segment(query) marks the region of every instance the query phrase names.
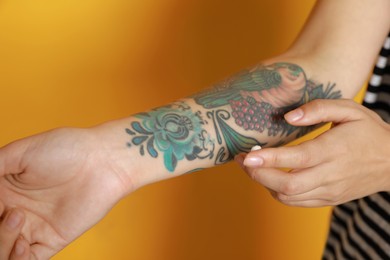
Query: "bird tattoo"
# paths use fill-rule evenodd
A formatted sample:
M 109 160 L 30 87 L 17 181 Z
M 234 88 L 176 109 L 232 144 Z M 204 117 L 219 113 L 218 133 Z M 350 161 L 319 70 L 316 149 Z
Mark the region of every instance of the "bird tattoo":
M 269 104 L 274 108 L 278 108 L 290 106 L 301 102 L 304 97 L 303 93 L 305 92 L 307 80 L 303 69 L 297 65 L 289 63 L 276 63 L 269 65 L 260 65 L 250 70 L 245 70 L 233 77 L 224 81 L 215 87 L 212 92 L 208 91 L 196 95 L 195 101 L 206 108 L 214 108 L 229 104 L 233 101 L 250 99 L 252 98 L 257 102 L 265 102 Z

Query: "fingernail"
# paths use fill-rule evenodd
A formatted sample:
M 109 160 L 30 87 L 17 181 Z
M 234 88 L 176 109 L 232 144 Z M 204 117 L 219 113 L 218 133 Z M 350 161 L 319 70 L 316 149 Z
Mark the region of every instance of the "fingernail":
M 251 151 L 255 151 L 260 150 L 262 149 L 260 145 L 256 145 L 252 147 L 251 150 Z
M 12 211 L 8 217 L 6 221 L 6 224 L 9 229 L 12 230 L 18 227 L 22 221 L 23 217 L 21 213 L 20 212 L 16 210 L 12 210 Z
M 24 246 L 19 239 L 15 246 L 15 255 L 20 256 L 22 256 L 23 255 L 25 251 L 25 247 Z
M 254 156 L 248 155 L 245 159 L 243 163 L 245 166 L 250 167 L 257 167 L 262 165 L 264 161 L 263 158 L 262 158 L 258 156 Z
M 300 108 L 298 108 L 289 112 L 284 116 L 286 120 L 290 122 L 294 122 L 297 121 L 303 117 L 304 113 L 302 109 Z

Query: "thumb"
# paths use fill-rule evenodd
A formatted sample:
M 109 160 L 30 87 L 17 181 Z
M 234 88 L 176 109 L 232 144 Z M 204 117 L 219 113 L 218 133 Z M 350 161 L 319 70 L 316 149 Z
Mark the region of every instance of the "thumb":
M 341 123 L 363 119 L 364 113 L 362 106 L 356 103 L 352 100 L 342 99 L 344 100 L 317 99 L 306 104 L 285 114 L 285 118 L 288 123 L 292 125 L 301 126 L 307 126 L 322 123 L 332 122 L 337 123 Z

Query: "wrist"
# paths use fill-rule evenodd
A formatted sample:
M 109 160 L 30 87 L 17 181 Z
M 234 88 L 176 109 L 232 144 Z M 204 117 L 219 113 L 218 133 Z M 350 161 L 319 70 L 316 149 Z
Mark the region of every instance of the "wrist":
M 155 158 L 144 155 L 148 152 L 141 153 L 140 148 L 131 143 L 131 137 L 126 131 L 132 121 L 136 121 L 136 119 L 132 117 L 107 122 L 89 129 L 95 137 L 103 154 L 105 154 L 104 158 L 112 170 L 113 179 L 118 177 L 123 187 L 123 192 L 122 197 L 124 197 L 135 190 L 148 184 L 180 175 L 185 170 L 179 169 L 173 173 L 167 171 L 163 166 L 164 164 L 162 155 Z
M 140 187 L 142 182 L 134 173 L 138 174 L 140 170 L 137 163 L 136 157 L 132 155 L 128 149 L 126 149 L 126 142 L 125 135 L 121 133 L 124 132 L 122 125 L 123 123 L 119 121 L 111 121 L 92 127 L 88 129 L 90 135 L 94 137 L 94 139 L 97 144 L 97 148 L 102 155 L 101 157 L 110 170 L 107 174 L 110 174 L 113 179 L 119 180 L 120 186 L 120 197 L 122 198 Z

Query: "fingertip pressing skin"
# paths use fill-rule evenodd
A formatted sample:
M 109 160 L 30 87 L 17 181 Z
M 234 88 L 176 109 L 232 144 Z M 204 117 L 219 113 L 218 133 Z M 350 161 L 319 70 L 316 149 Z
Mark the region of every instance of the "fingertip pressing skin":
M 263 160 L 261 157 L 252 155 L 249 153 L 243 160 L 242 164 L 245 166 L 250 167 L 258 167 L 262 165 L 263 161 Z M 251 152 L 258 151 L 262 149 L 263 148 L 259 145 L 256 145 L 251 148 Z
M 0 253 L 0 259 L 8 259 L 12 251 L 16 241 L 20 235 L 20 231 L 23 225 L 24 221 L 24 214 L 21 210 L 15 209 L 11 209 L 6 212 L 5 217 L 0 224 L 0 246 L 1 244 Z
M 13 231 L 17 229 L 22 223 L 24 219 L 24 217 L 23 213 L 19 210 L 13 209 L 8 215 L 5 221 L 6 226 L 9 231 Z
M 16 260 L 29 259 L 29 244 L 24 238 L 20 237 L 16 242 L 10 257 L 11 260 Z
M 252 147 L 251 150 L 252 151 L 262 150 L 261 149 L 263 148 L 259 145 L 256 145 Z
M 284 117 L 288 122 L 292 123 L 298 121 L 303 118 L 304 114 L 304 113 L 303 109 L 299 108 L 297 108 L 285 114 Z
M 259 167 L 263 165 L 264 161 L 265 160 L 261 157 L 256 155 L 253 155 L 249 154 L 245 159 L 243 163 L 246 167 Z

